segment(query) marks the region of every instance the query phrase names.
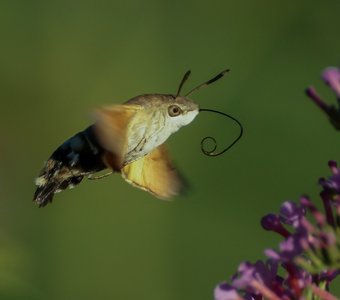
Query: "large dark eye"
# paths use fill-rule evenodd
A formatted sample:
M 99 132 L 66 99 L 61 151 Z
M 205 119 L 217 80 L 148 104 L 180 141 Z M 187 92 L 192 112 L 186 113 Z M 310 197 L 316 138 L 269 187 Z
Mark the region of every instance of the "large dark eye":
M 179 106 L 175 105 L 172 105 L 168 107 L 168 114 L 172 117 L 174 117 L 180 115 L 182 112 L 181 108 Z

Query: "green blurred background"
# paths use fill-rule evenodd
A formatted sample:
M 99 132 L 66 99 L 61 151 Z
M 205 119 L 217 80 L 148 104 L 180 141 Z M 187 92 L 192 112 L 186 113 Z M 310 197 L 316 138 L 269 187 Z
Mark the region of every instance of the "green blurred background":
M 178 0 L 128 1 L 4 1 L 0 2 L 1 143 L 0 156 L 0 299 L 84 299 L 138 299 L 157 300 L 212 299 L 213 289 L 218 282 L 232 275 L 241 261 L 263 258 L 263 249 L 277 246 L 280 238 L 261 229 L 259 221 L 263 214 L 278 211 L 281 201 L 297 198 L 304 192 L 318 199 L 317 178 L 330 174 L 326 163 L 330 159 L 339 159 L 340 139 L 323 115 L 304 95 L 304 89 L 312 82 L 330 102 L 336 99 L 320 80 L 320 72 L 326 66 L 340 64 L 339 14 L 340 4 L 339 0 L 319 1 L 182 1 Z M 238 133 L 236 125 L 216 115 L 201 114 L 194 122 L 171 137 L 167 143 L 174 160 L 191 184 L 189 193 L 170 202 L 163 202 L 127 184 L 117 175 L 98 181 L 85 181 L 76 189 L 58 194 L 53 204 L 40 210 L 32 203 L 33 181 L 45 160 L 60 143 L 90 123 L 92 109 L 105 104 L 120 103 L 136 95 L 144 93 L 175 93 L 182 75 L 189 68 L 193 73 L 185 90 L 207 80 L 228 66 L 232 72 L 221 81 L 195 94 L 192 98 L 204 107 L 222 110 L 239 118 L 245 127 L 245 136 L 232 150 L 217 158 L 206 157 L 200 151 L 200 139 L 206 135 L 215 135 L 221 147 L 231 141 Z M 340 295 L 340 287 L 334 290 Z

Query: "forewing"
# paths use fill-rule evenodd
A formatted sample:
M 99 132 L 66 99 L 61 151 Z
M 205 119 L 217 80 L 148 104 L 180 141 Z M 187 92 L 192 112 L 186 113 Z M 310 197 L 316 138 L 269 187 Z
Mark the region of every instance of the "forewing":
M 108 151 L 112 153 L 116 160 L 113 162 L 115 169 L 119 169 L 123 164 L 124 157 L 126 153 L 127 149 L 129 130 L 129 125 L 137 113 L 141 108 L 139 105 L 112 105 L 114 106 L 105 107 L 97 110 L 95 113 L 96 120 L 95 125 L 95 131 L 101 145 Z
M 184 185 L 180 175 L 174 167 L 170 160 L 167 152 L 164 146 L 161 145 L 142 158 L 127 165 L 121 170 L 122 176 L 126 181 L 135 186 L 151 193 L 161 199 L 168 199 L 181 193 L 183 189 Z

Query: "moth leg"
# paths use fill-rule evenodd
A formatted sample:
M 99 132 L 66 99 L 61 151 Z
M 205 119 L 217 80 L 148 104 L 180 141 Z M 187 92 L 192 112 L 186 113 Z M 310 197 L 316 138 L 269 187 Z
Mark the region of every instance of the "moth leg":
M 101 179 L 107 177 L 113 173 L 113 171 L 106 173 L 101 175 L 93 176 L 93 174 L 91 174 L 86 178 L 89 180 L 94 180 Z

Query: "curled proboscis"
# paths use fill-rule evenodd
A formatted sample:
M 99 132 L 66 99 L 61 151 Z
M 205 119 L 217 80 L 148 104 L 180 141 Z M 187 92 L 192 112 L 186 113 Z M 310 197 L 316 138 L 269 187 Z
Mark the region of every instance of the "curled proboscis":
M 237 138 L 233 140 L 233 142 L 227 146 L 227 147 L 222 150 L 218 152 L 216 152 L 217 146 L 218 148 L 217 142 L 215 138 L 211 136 L 208 136 L 204 137 L 201 141 L 201 149 L 204 154 L 208 156 L 218 156 L 226 152 L 227 151 L 237 143 L 242 136 L 243 134 L 243 127 L 241 123 L 235 118 L 223 112 L 215 110 L 209 109 L 200 109 L 200 112 L 204 111 L 209 112 L 220 114 L 232 120 L 237 123 L 240 129 L 240 132 Z M 208 149 L 207 150 L 207 146 L 208 142 L 209 144 L 213 143 L 213 146 Z

